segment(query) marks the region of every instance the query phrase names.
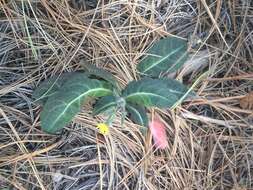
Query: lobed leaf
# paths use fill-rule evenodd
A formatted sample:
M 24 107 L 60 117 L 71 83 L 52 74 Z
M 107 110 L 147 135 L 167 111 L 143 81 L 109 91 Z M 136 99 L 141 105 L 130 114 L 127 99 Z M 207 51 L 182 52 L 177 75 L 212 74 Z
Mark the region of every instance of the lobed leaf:
M 187 41 L 174 37 L 169 37 L 161 40 L 155 43 L 154 44 L 147 52 L 148 55 L 137 65 L 137 70 L 142 74 L 147 75 L 153 77 L 159 77 L 159 76 L 162 72 L 165 73 L 171 73 L 177 71 L 184 64 L 187 59 L 188 55 L 187 50 Z
M 72 75 L 65 84 L 63 84 L 60 90 L 53 95 L 49 97 L 42 111 L 41 116 L 41 126 L 44 131 L 50 133 L 54 133 L 62 128 L 69 123 L 76 114 L 80 111 L 83 104 L 88 97 L 100 97 L 113 94 L 107 83 L 97 80 L 93 79 L 89 79 L 84 75 Z
M 83 59 L 80 63 L 80 64 L 86 71 L 88 75 L 93 75 L 97 77 L 101 78 L 106 81 L 110 83 L 115 87 L 118 89 L 118 86 L 116 78 L 109 72 L 103 69 L 96 67 L 96 66 L 84 61 Z
M 115 108 L 117 105 L 116 97 L 114 96 L 105 96 L 101 98 L 96 102 L 95 106 L 94 104 L 93 115 L 97 115 L 101 113 L 105 112 L 110 109 Z
M 130 119 L 135 123 L 139 125 L 147 127 L 148 125 L 148 116 L 147 116 L 145 108 L 143 106 L 132 104 L 126 104 L 126 111 L 128 112 L 129 116 Z
M 187 93 L 188 89 L 188 88 L 179 82 L 175 80 L 171 79 L 154 79 L 147 78 L 137 81 L 133 81 L 129 83 L 122 93 L 127 102 L 130 102 L 138 104 L 149 107 L 153 106 L 161 108 L 171 107 Z M 193 96 L 193 93 L 189 94 Z
M 37 103 L 41 105 L 44 105 L 49 97 L 55 94 L 68 79 L 69 78 L 74 75 L 86 75 L 83 73 L 78 72 L 74 72 L 72 73 L 64 73 L 59 76 L 54 76 L 50 78 L 45 80 L 37 87 L 33 93 L 32 97 L 35 101 Z

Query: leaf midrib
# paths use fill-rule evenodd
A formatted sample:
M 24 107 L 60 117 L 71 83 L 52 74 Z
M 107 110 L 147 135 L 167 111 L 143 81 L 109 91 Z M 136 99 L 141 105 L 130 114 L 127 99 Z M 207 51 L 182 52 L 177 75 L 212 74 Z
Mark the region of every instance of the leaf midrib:
M 148 92 L 135 92 L 137 93 L 133 93 L 131 94 L 126 96 L 126 99 L 130 98 L 134 96 L 141 95 L 149 95 L 159 97 L 166 100 L 167 101 L 169 101 L 169 99 L 164 97 L 157 94 L 155 94 Z
M 65 108 L 61 113 L 55 120 L 53 124 L 50 126 L 54 126 L 57 122 L 65 113 L 72 104 L 79 99 L 80 99 L 84 96 L 85 96 L 94 91 L 100 91 L 98 90 L 111 92 L 109 89 L 101 88 L 97 88 L 95 89 L 91 89 L 87 91 L 71 101 Z
M 134 111 L 138 116 L 141 121 L 141 122 L 144 127 L 144 122 L 140 113 L 138 110 L 131 106 L 129 106 L 130 110 L 131 108 L 133 112 Z
M 103 111 L 105 107 L 106 108 L 107 108 L 111 106 L 116 105 L 116 103 L 115 102 L 111 102 L 107 104 L 106 104 L 99 109 L 95 111 L 100 113 L 102 109 Z
M 176 49 L 172 52 L 163 58 L 161 59 L 158 60 L 160 61 L 154 62 L 157 64 L 152 64 L 144 70 L 142 72 L 144 73 L 154 67 L 162 62 L 170 56 L 174 54 L 179 50 L 185 46 L 182 46 Z

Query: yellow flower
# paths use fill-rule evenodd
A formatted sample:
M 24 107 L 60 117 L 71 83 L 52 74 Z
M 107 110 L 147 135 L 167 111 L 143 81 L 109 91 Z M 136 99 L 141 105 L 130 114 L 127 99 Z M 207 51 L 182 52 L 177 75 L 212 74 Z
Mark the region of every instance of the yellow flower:
M 98 128 L 100 133 L 104 135 L 108 135 L 109 131 L 109 126 L 107 124 L 103 123 L 99 123 L 97 126 L 97 128 Z

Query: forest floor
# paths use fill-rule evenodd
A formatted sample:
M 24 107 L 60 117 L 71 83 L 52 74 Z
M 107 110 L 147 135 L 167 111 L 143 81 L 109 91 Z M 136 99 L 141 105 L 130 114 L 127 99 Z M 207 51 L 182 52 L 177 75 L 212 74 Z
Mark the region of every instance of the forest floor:
M 138 1 L 123 0 L 119 1 L 107 0 L 11 0 L 9 1 L 0 1 L 0 190 L 16 189 L 27 190 L 43 189 L 68 190 L 115 189 L 120 190 L 171 189 L 186 190 L 191 189 L 202 190 L 225 189 L 242 190 L 253 189 L 253 110 L 253 67 L 253 0 L 235 0 L 231 1 L 221 0 L 176 0 L 164 1 L 160 0 Z M 136 79 L 136 67 L 150 46 L 159 39 L 173 35 L 187 40 L 193 54 L 201 58 L 201 62 L 193 56 L 191 64 L 202 65 L 186 74 L 184 69 L 177 72 L 175 77 L 193 90 L 200 98 L 184 102 L 173 109 L 149 109 L 149 115 L 155 112 L 167 121 L 168 148 L 160 151 L 153 146 L 150 132 L 145 136 L 140 133 L 139 126 L 127 119 L 123 126 L 120 125 L 120 118 L 116 118 L 110 130 L 110 134 L 104 137 L 99 134 L 96 125 L 104 120 L 103 116 L 92 117 L 90 104 L 86 105 L 70 125 L 66 126 L 60 135 L 49 135 L 40 129 L 40 115 L 41 107 L 35 104 L 32 95 L 35 88 L 44 80 L 60 73 L 80 70 L 79 61 L 83 59 L 114 74 L 122 86 Z

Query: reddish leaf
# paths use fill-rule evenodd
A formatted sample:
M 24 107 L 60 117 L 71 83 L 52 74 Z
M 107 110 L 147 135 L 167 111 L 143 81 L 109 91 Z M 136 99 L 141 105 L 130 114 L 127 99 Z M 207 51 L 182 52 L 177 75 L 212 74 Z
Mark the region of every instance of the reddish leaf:
M 165 149 L 168 145 L 166 132 L 166 128 L 164 124 L 159 118 L 160 117 L 155 117 L 149 124 L 149 125 L 151 132 L 152 135 L 154 140 L 155 146 L 160 149 Z

